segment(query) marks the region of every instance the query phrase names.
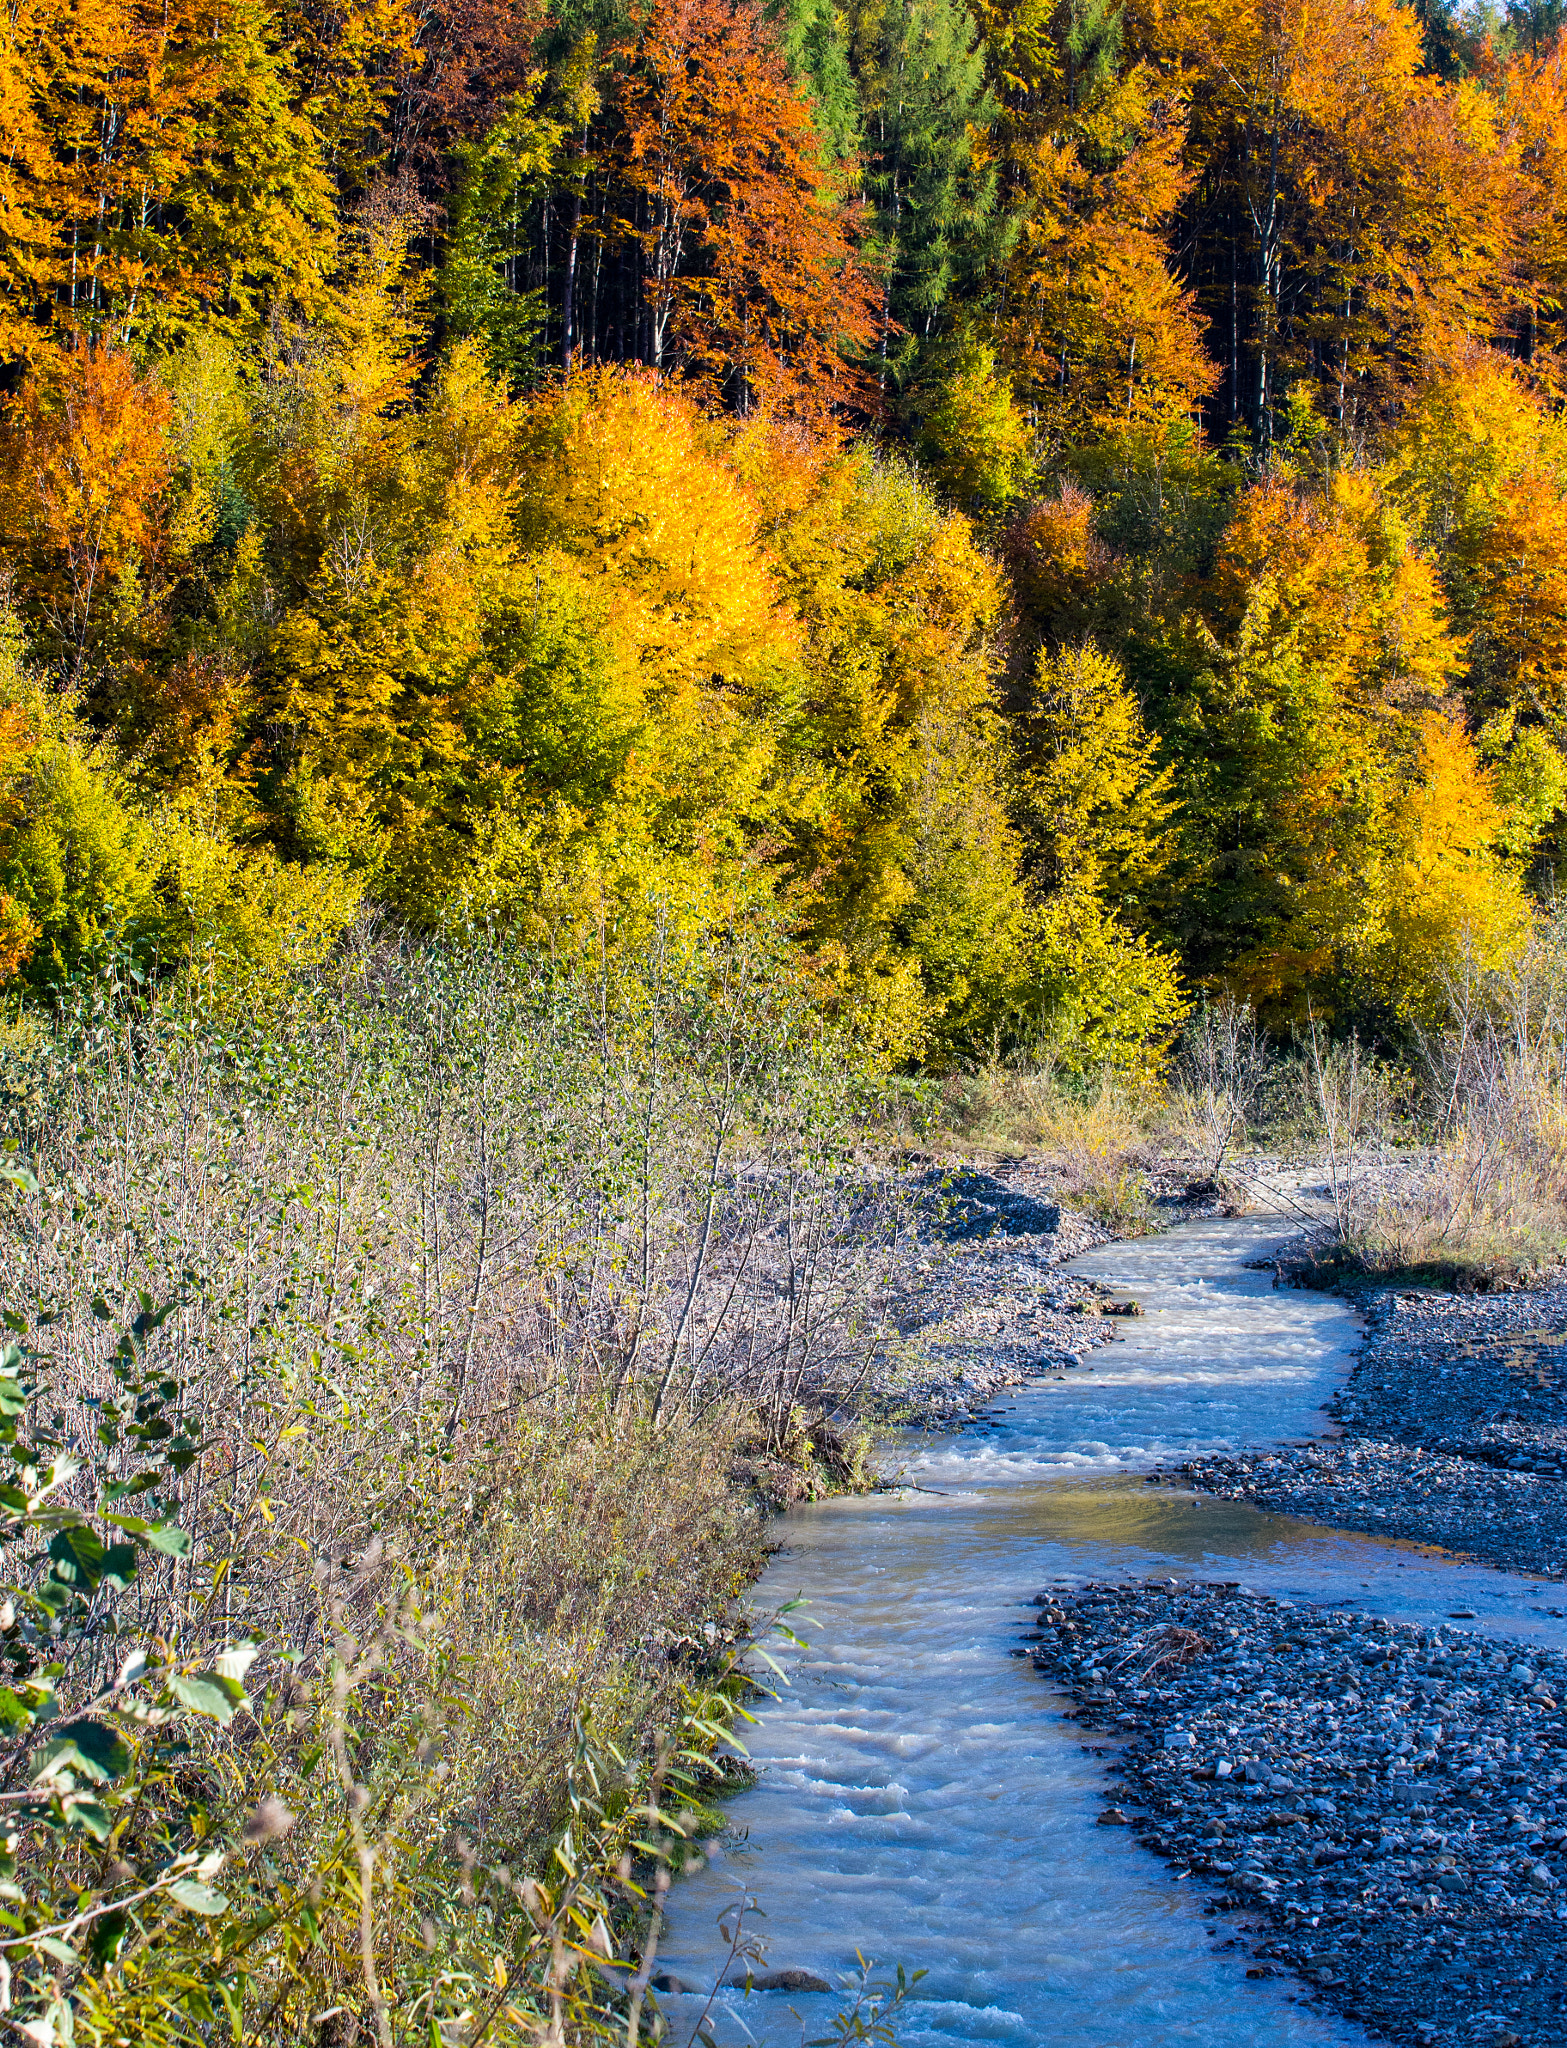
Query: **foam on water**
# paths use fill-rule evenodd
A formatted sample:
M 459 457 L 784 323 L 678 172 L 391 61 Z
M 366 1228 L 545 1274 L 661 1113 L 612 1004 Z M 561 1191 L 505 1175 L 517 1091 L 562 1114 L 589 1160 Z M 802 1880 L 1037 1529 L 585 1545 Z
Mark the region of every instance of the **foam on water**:
M 997 1425 L 893 1449 L 889 1464 L 911 1483 L 899 1493 L 828 1502 L 788 1517 L 787 1544 L 757 1589 L 762 1604 L 804 1596 L 806 1649 L 781 1656 L 792 1683 L 765 1712 L 749 1746 L 762 1778 L 729 1806 L 736 1834 L 675 1891 L 662 1959 L 685 1980 L 711 1983 L 725 1958 L 717 1918 L 738 1896 L 755 1896 L 770 1968 L 802 1967 L 835 1979 L 864 1954 L 929 1972 L 897 2035 L 904 2048 L 993 2041 L 1112 2048 L 1322 2048 L 1366 2039 L 1347 2024 L 1288 2002 L 1283 1982 L 1246 1980 L 1234 1959 L 1217 1957 L 1200 1900 L 1122 1830 L 1096 1827 L 1103 1772 L 1016 1648 L 1024 1603 L 1048 1584 L 1166 1572 L 1229 1578 L 1281 1595 L 1427 1622 L 1472 1607 L 1475 1627 L 1567 1644 L 1567 1624 L 1530 1610 L 1540 1593 L 1528 1581 L 1447 1562 L 1413 1546 L 1355 1536 L 1143 1483 L 1135 1468 L 1200 1449 L 1296 1439 L 1322 1430 L 1321 1408 L 1348 1367 L 1357 1324 L 1341 1300 L 1272 1287 L 1272 1272 L 1250 1267 L 1282 1234 L 1280 1221 L 1257 1217 L 1190 1223 L 1160 1238 L 1101 1248 L 1073 1269 L 1137 1296 L 1146 1310 L 1076 1371 L 1018 1394 Z M 712 2012 L 719 2042 L 796 2043 L 815 2034 L 837 2000 L 724 1991 Z M 673 2040 L 684 2044 L 703 2000 L 668 1998 Z

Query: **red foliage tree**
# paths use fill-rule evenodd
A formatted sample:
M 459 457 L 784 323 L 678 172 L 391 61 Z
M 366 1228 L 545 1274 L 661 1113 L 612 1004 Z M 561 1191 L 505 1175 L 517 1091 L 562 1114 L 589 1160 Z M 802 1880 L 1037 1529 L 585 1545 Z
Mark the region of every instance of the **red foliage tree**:
M 756 11 L 743 0 L 655 0 L 639 31 L 621 45 L 613 157 L 622 209 L 614 230 L 640 252 L 643 314 L 638 354 L 657 369 L 676 368 L 723 392 L 741 413 L 754 407 L 823 421 L 833 407 L 864 396 L 843 351 L 868 344 L 874 332 L 875 286 L 856 255 L 857 224 L 827 165 L 810 115 Z

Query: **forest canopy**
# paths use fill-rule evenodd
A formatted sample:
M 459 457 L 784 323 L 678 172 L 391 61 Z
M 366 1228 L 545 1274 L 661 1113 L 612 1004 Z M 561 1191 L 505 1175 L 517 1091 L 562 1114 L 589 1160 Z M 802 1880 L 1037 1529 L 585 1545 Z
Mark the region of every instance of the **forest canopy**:
M 1076 1068 L 1149 1062 L 1204 991 L 1231 990 L 1280 1027 L 1311 1014 L 1393 1044 L 1432 1021 L 1465 963 L 1505 967 L 1553 892 L 1567 796 L 1567 54 L 1554 0 L 1497 13 L 1375 0 L 558 0 L 23 1 L 0 22 L 0 564 L 0 987 L 40 997 L 107 947 L 256 996 L 327 951 L 368 907 L 430 932 L 509 928 L 566 957 L 644 943 L 657 920 L 766 922 L 786 939 L 803 982 L 888 1062 L 909 1065 L 1020 1044 Z

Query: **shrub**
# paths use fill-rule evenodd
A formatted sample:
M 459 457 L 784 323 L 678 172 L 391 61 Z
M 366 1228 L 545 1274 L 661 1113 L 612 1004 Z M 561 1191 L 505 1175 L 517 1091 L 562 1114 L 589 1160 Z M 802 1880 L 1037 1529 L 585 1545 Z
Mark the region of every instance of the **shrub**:
M 417 947 L 368 935 L 266 1012 L 211 1007 L 192 984 L 148 999 L 110 972 L 71 987 L 53 1023 L 0 1045 L 12 1162 L 0 1199 L 12 1343 L 0 1368 L 0 1440 L 9 1450 L 1 1707 L 9 1828 L 0 1992 L 31 2042 L 357 2041 L 634 2039 L 646 2025 L 662 1888 L 702 1823 L 709 1754 L 745 1710 L 732 1601 L 759 1559 L 759 1516 L 730 1476 L 739 1440 L 789 1449 L 801 1410 L 835 1407 L 868 1365 L 888 1212 L 853 1159 L 854 1071 L 754 947 L 654 945 L 646 970 L 576 980 L 520 949 Z

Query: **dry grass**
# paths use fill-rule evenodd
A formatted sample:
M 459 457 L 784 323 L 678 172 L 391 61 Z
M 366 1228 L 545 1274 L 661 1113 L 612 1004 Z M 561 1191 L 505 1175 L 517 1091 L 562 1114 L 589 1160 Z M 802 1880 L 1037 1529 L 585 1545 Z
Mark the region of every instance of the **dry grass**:
M 1337 1224 L 1325 1256 L 1329 1267 L 1380 1276 L 1411 1275 L 1468 1290 L 1524 1283 L 1567 1257 L 1567 949 L 1557 931 L 1547 928 L 1508 972 L 1483 975 L 1471 969 L 1450 988 L 1451 1021 L 1426 1041 L 1420 1083 L 1427 1144 L 1421 1163 L 1391 1172 L 1377 1162 L 1398 1130 L 1397 1106 L 1344 1047 L 1318 1065 L 1324 1124 L 1338 1137 L 1332 1151 Z
M 1097 1077 L 1066 1076 L 1051 1067 L 1015 1068 L 997 1063 L 950 1079 L 944 1086 L 941 1103 L 944 1132 L 957 1149 L 982 1153 L 1019 1153 L 1041 1158 L 1059 1173 L 1064 1195 L 1073 1204 L 1122 1235 L 1134 1235 L 1150 1227 L 1152 1213 L 1146 1175 L 1157 1149 L 1153 1135 L 1158 1092 L 1106 1071 Z

